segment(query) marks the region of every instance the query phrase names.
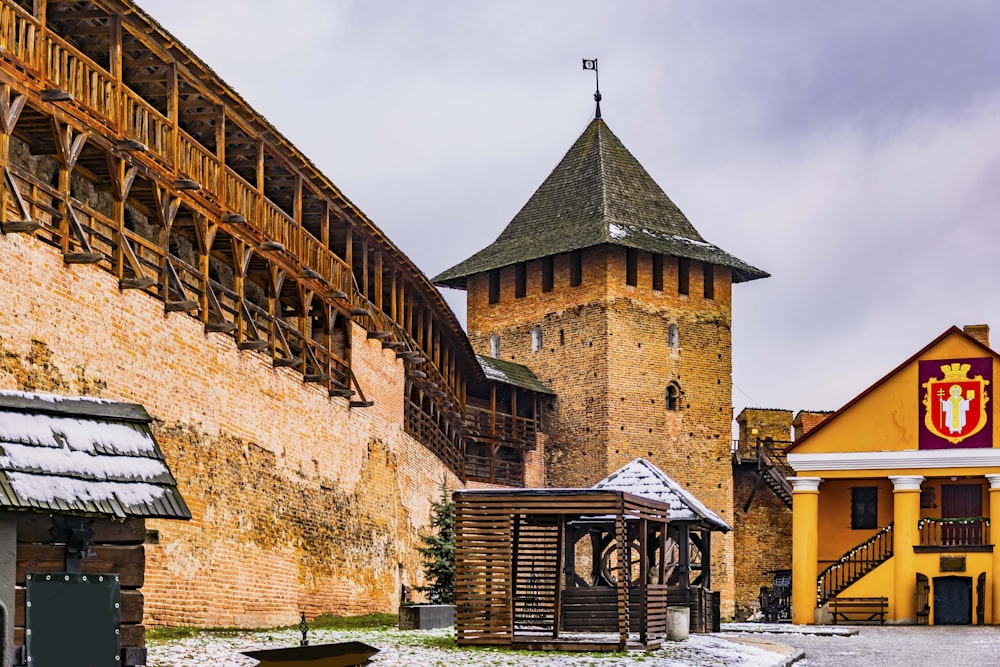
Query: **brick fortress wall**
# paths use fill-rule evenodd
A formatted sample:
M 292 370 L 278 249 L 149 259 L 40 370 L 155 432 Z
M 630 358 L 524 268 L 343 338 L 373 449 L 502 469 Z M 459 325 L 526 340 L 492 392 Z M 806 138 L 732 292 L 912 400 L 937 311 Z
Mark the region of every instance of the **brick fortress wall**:
M 569 286 L 569 255 L 555 255 L 553 291 L 541 292 L 541 261 L 527 262 L 525 297 L 515 298 L 515 267 L 500 270 L 500 303 L 488 304 L 488 274 L 475 275 L 468 280 L 468 331 L 475 351 L 489 355 L 491 334 L 500 334 L 500 358 L 524 364 L 558 394 L 543 422 L 546 435 L 546 478 L 548 486 L 588 486 L 636 457 L 645 456 L 729 522 L 732 518 L 731 419 L 731 287 L 728 269 L 715 267 L 714 298 L 705 298 L 701 263 L 690 261 L 689 295 L 678 295 L 677 259 L 663 258 L 663 290 L 651 290 L 652 255 L 638 252 L 637 286 L 626 285 L 625 248 L 606 246 L 584 250 L 582 285 Z M 722 616 L 731 616 L 734 609 L 734 555 L 731 535 L 713 536 L 713 588 L 722 594 Z M 674 381 L 681 389 L 681 410 L 668 412 L 665 405 L 666 386 Z M 532 352 L 531 333 L 535 325 L 542 325 L 542 349 Z M 672 348 L 667 338 L 670 324 L 678 326 L 678 344 Z
M 59 250 L 26 235 L 0 236 L 0 388 L 95 396 L 143 404 L 155 418 L 155 433 L 194 516 L 190 522 L 150 521 L 145 588 L 147 625 L 262 626 L 295 623 L 300 612 L 344 614 L 393 610 L 402 584 L 415 585 L 421 565 L 415 547 L 443 478 L 452 489 L 458 483 L 434 455 L 403 432 L 403 368 L 393 354 L 355 329 L 352 366 L 373 407 L 349 410 L 346 399 L 328 398 L 324 390 L 304 383 L 300 372 L 276 368 L 260 353 L 238 351 L 231 336 L 205 333 L 200 321 L 181 313 L 165 314 L 162 302 L 140 291 L 119 291 L 115 277 L 97 267 L 64 264 Z

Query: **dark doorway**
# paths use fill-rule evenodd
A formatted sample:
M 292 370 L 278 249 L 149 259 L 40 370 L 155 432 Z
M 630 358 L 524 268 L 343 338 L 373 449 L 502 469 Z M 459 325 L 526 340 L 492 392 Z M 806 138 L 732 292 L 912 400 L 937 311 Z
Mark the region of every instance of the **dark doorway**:
M 947 576 L 949 577 L 935 577 L 933 581 L 934 601 L 934 625 L 967 625 L 972 623 L 972 577 Z
M 944 484 L 942 488 L 942 518 L 970 518 L 982 516 L 982 487 L 978 484 Z M 974 545 L 983 543 L 979 524 L 943 524 L 941 534 L 943 545 Z

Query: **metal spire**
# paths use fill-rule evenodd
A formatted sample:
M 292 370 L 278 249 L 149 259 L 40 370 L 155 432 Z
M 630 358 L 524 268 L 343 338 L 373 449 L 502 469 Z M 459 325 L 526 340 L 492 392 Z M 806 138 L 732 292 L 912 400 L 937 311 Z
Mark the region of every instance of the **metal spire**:
M 601 116 L 600 104 L 602 97 L 599 88 L 598 59 L 582 59 L 583 67 L 584 70 L 593 70 L 595 74 L 595 89 L 594 98 L 596 105 L 595 118 L 600 120 Z

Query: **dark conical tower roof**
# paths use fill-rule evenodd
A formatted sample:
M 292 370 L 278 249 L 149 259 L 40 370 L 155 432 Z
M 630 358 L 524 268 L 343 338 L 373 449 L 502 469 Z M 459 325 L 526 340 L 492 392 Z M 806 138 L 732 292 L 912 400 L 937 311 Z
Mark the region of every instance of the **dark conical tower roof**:
M 595 118 L 547 178 L 494 242 L 468 259 L 445 271 L 431 281 L 437 285 L 465 289 L 467 276 L 529 260 L 604 244 L 624 246 L 660 254 L 689 258 L 732 268 L 735 283 L 766 277 L 767 273 L 742 261 L 703 239 L 685 216 L 600 118 Z

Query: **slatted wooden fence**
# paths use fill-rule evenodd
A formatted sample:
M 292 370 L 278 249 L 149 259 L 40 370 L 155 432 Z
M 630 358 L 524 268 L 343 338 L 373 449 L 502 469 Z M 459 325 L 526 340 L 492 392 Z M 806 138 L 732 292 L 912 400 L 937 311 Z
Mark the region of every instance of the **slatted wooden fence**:
M 630 562 L 635 546 L 627 536 L 666 529 L 669 505 L 622 492 L 592 489 L 528 489 L 520 490 L 469 490 L 455 492 L 456 522 L 456 622 L 459 645 L 503 645 L 520 648 L 574 650 L 616 650 L 657 647 L 664 636 L 668 586 L 648 584 L 650 559 L 640 556 L 637 565 Z M 615 551 L 612 568 L 613 583 L 594 586 L 567 586 L 562 564 L 574 557 L 567 553 L 566 524 L 581 520 L 603 526 Z M 586 639 L 574 633 L 591 633 Z M 596 639 L 592 633 L 608 633 Z

